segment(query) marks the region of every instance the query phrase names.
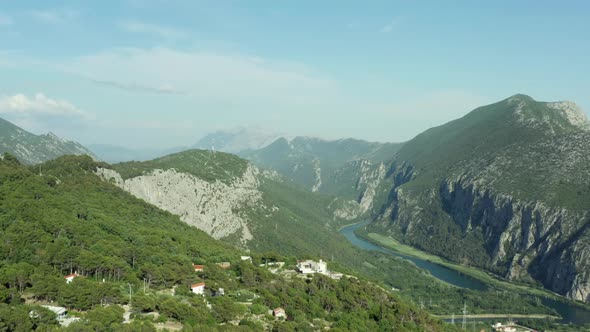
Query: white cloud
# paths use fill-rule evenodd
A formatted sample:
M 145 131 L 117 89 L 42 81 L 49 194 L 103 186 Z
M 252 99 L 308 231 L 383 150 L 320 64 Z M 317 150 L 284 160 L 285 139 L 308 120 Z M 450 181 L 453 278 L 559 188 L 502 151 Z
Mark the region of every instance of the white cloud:
M 9 16 L 2 14 L 0 14 L 0 26 L 8 26 L 13 24 L 14 23 L 13 19 Z
M 37 10 L 30 11 L 30 15 L 37 20 L 45 23 L 52 24 L 62 23 L 62 22 L 78 18 L 80 14 L 77 10 L 69 8 L 58 8 L 60 9 Z
M 48 115 L 71 116 L 82 117 L 86 114 L 72 104 L 64 100 L 53 99 L 48 97 L 41 93 L 39 93 L 29 98 L 23 94 L 17 94 L 12 96 L 0 97 L 0 113 L 4 114 L 25 115 Z
M 41 93 L 29 97 L 24 94 L 18 94 L 10 96 L 0 96 L 0 116 L 5 119 L 28 131 L 36 133 L 54 132 L 64 137 L 72 137 L 71 133 L 78 133 L 83 132 L 88 129 L 95 117 L 91 114 L 84 112 L 70 102 L 63 100 L 51 98 Z
M 297 63 L 278 63 L 259 58 L 236 54 L 222 54 L 194 51 L 181 51 L 164 48 L 142 49 L 129 48 L 109 50 L 98 54 L 71 59 L 62 65 L 62 69 L 101 84 L 132 91 L 164 93 L 181 93 L 205 100 L 220 100 L 238 103 L 255 100 L 276 101 L 280 102 L 317 100 L 335 93 L 336 87 L 333 81 L 314 75 L 309 68 Z
M 173 39 L 184 38 L 186 35 L 186 33 L 180 30 L 156 24 L 147 23 L 138 21 L 123 21 L 118 24 L 125 30 L 132 33 L 142 33 L 152 35 L 160 38 L 167 39 Z

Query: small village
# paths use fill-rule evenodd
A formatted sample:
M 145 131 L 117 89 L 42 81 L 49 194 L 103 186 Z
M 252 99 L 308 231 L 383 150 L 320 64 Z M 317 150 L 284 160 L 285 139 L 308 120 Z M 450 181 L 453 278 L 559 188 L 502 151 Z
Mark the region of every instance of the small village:
M 258 266 L 267 269 L 270 273 L 283 276 L 287 279 L 295 278 L 308 279 L 317 274 L 323 275 L 335 280 L 340 280 L 344 277 L 355 278 L 357 277 L 329 270 L 327 262 L 321 259 L 315 260 L 309 259 L 305 260 L 298 260 L 292 269 L 285 269 L 286 262 L 280 261 L 275 261 L 262 263 Z M 224 288 L 208 285 L 205 279 L 191 283 L 189 287 L 191 294 L 201 296 L 207 308 L 211 310 L 212 306 L 208 299 L 227 296 Z M 50 304 L 41 305 L 54 313 L 60 325 L 66 327 L 81 319 L 78 314 L 70 315 L 67 308 Z M 536 332 L 536 330 L 521 326 L 509 319 L 506 323 L 497 322 L 491 325 L 491 329 L 481 329 L 481 332 L 489 331 L 500 332 Z M 264 315 L 258 316 L 262 321 L 264 316 L 271 317 L 275 320 L 287 320 L 288 316 L 286 311 L 282 306 L 268 309 Z M 157 329 L 180 330 L 183 325 L 172 321 L 161 321 L 156 324 Z M 193 263 L 192 267 L 197 281 L 207 269 L 206 265 Z M 78 278 L 85 278 L 76 271 L 63 277 L 66 284 L 71 284 Z M 132 310 L 130 305 L 123 305 L 125 323 L 130 323 L 132 319 Z M 157 291 L 158 294 L 167 294 L 173 296 L 179 293 L 180 287 L 176 285 L 170 289 Z M 222 261 L 213 264 L 220 269 L 225 270 L 232 268 L 232 264 L 227 261 Z M 240 256 L 240 262 L 252 264 L 252 256 Z M 155 318 L 159 317 L 158 312 L 143 312 L 143 316 L 147 317 L 151 316 Z M 252 298 L 241 303 L 248 306 L 257 297 L 254 293 Z M 32 311 L 30 315 L 36 315 Z
M 288 280 L 294 277 L 304 279 L 310 279 L 316 274 L 323 275 L 335 280 L 341 280 L 344 276 L 356 279 L 356 277 L 329 270 L 327 262 L 320 259 L 318 261 L 307 259 L 309 260 L 298 260 L 293 269 L 284 269 L 286 263 L 281 261 L 264 262 L 258 266 L 267 269 L 270 273 L 283 276 Z M 226 296 L 225 288 L 219 287 L 210 287 L 205 280 L 191 283 L 189 287 L 191 293 L 202 297 L 207 308 L 211 311 L 212 307 L 208 299 L 218 297 L 222 297 Z M 57 321 L 61 326 L 66 327 L 73 323 L 81 320 L 77 312 L 70 313 L 67 308 L 50 304 L 41 304 L 41 306 L 53 312 L 56 316 Z M 276 307 L 268 310 L 263 316 L 272 317 L 276 320 L 285 320 L 289 318 L 284 307 Z M 155 326 L 159 329 L 176 330 L 181 330 L 183 325 L 170 321 L 160 322 Z M 86 278 L 76 271 L 63 277 L 65 284 L 71 284 L 80 278 Z M 207 269 L 206 265 L 193 263 L 192 268 L 198 280 L 199 278 Z M 131 304 L 121 306 L 125 310 L 124 319 L 124 323 L 130 323 L 132 319 L 132 313 Z M 168 290 L 157 291 L 156 294 L 167 294 L 173 296 L 180 292 L 179 286 L 177 285 Z M 223 261 L 213 264 L 221 270 L 227 270 L 233 267 L 229 261 Z M 252 264 L 252 256 L 241 256 L 239 261 Z M 157 312 L 146 312 L 141 314 L 146 317 L 151 316 L 155 318 L 159 316 Z M 258 297 L 255 293 L 251 300 L 244 302 L 239 302 L 245 305 L 252 305 L 252 300 Z M 36 315 L 32 311 L 30 315 Z

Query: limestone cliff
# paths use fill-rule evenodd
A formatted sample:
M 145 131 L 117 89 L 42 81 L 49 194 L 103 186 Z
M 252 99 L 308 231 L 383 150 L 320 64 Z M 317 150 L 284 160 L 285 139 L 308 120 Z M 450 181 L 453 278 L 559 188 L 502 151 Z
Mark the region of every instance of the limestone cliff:
M 173 169 L 167 170 L 156 169 L 147 174 L 124 180 L 116 171 L 108 169 L 99 169 L 99 174 L 104 178 L 113 182 L 121 188 L 137 197 L 179 216 L 183 221 L 204 231 L 217 239 L 224 238 L 234 234 L 238 234 L 242 247 L 253 238 L 249 225 L 251 221 L 239 210 L 262 208 L 262 193 L 258 190 L 259 182 L 257 178 L 259 172 L 256 167 L 249 166 L 241 177 L 237 178 L 228 185 L 219 181 L 209 182 L 187 173 L 180 173 Z M 267 208 L 270 212 L 273 208 Z

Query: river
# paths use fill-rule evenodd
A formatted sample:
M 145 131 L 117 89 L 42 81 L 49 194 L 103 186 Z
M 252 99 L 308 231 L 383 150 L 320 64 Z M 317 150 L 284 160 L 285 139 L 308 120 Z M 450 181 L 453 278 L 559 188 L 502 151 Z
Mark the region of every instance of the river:
M 450 284 L 460 287 L 476 290 L 484 290 L 488 288 L 487 285 L 476 279 L 449 268 L 418 258 L 401 254 L 391 250 L 381 247 L 359 237 L 353 232 L 360 228 L 366 226 L 369 222 L 364 222 L 344 227 L 340 231 L 351 243 L 363 249 L 381 252 L 406 259 L 413 262 L 419 267 L 428 271 L 435 277 Z M 572 323 L 578 325 L 590 324 L 590 312 L 569 303 L 548 299 L 543 299 L 543 304 L 557 311 L 563 318 L 558 322 L 566 324 Z

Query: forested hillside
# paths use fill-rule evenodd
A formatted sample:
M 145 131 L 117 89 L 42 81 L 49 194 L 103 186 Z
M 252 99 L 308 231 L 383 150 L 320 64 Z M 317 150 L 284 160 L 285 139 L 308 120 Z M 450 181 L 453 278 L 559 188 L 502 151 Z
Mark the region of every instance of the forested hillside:
M 180 221 L 177 217 L 133 197 L 95 174 L 97 167 L 105 167 L 88 157 L 66 156 L 43 164 L 42 173 L 22 165 L 12 155 L 5 155 L 0 162 L 0 266 L 0 329 L 9 331 L 48 330 L 58 328 L 53 314 L 37 305 L 51 303 L 68 308 L 72 315 L 81 319 L 64 329 L 71 331 L 103 330 L 124 331 L 154 331 L 153 320 L 167 324 L 180 324 L 186 330 L 256 331 L 261 330 L 315 330 L 327 327 L 340 331 L 383 330 L 437 331 L 454 329 L 440 323 L 393 294 L 363 280 L 345 278 L 339 281 L 318 275 L 310 279 L 290 278 L 271 273 L 260 263 L 281 260 L 286 261 L 287 266 L 294 264 L 294 259 L 274 254 L 252 254 L 253 262 L 239 260 L 241 252 Z M 189 285 L 196 282 L 206 282 L 205 299 L 190 292 Z M 266 313 L 279 305 L 287 311 L 287 321 L 277 320 Z M 195 273 L 192 263 L 204 265 L 203 273 Z M 216 264 L 225 261 L 232 263 L 230 269 L 222 269 Z M 64 275 L 77 274 L 72 283 L 66 283 Z M 221 288 L 225 289 L 225 296 L 214 296 Z

